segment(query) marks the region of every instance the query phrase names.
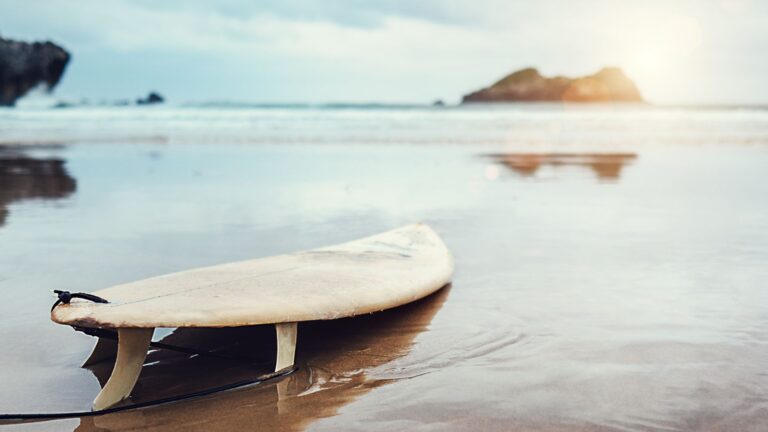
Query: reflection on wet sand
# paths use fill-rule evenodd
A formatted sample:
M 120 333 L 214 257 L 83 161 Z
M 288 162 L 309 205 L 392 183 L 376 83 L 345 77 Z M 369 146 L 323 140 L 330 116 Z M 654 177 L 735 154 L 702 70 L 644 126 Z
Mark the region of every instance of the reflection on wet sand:
M 338 409 L 365 393 L 389 381 L 367 378 L 367 372 L 408 354 L 417 335 L 424 331 L 446 299 L 450 288 L 446 287 L 426 299 L 389 311 L 347 319 L 301 323 L 297 358 L 299 370 L 286 378 L 244 389 L 218 394 L 195 400 L 151 408 L 82 419 L 77 431 L 153 429 L 161 427 L 165 430 L 243 430 L 257 428 L 265 430 L 300 430 L 316 419 L 335 415 Z M 260 365 L 256 368 L 225 360 L 187 356 L 166 351 L 151 351 L 134 392 L 133 403 L 226 384 L 269 372 L 274 360 L 275 338 L 272 325 L 227 329 L 179 329 L 164 339 L 165 343 L 198 348 L 214 349 L 231 356 L 253 359 Z M 111 364 L 107 361 L 92 370 L 103 385 L 109 375 Z
M 637 155 L 633 153 L 509 153 L 505 154 L 492 154 L 488 156 L 511 170 L 524 177 L 534 176 L 542 166 L 560 167 L 565 166 L 582 166 L 590 168 L 600 180 L 616 180 L 620 177 L 623 167 L 636 159 Z
M 8 205 L 15 201 L 34 199 L 57 199 L 66 197 L 72 194 L 76 188 L 76 180 L 67 172 L 64 160 L 53 158 L 34 158 L 25 154 L 16 147 L 0 146 L 0 227 L 4 224 L 8 216 Z

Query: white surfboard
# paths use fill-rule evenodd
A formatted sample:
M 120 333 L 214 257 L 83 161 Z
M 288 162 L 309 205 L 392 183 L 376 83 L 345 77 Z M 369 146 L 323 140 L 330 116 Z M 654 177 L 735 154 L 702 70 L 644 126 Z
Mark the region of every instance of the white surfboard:
M 107 408 L 128 397 L 138 378 L 155 327 L 228 327 L 275 323 L 278 342 L 276 371 L 293 365 L 297 333 L 297 323 L 302 321 L 334 319 L 379 311 L 409 303 L 429 295 L 449 283 L 453 272 L 453 260 L 448 250 L 437 234 L 425 224 L 413 224 L 377 235 L 339 245 L 290 254 L 201 268 L 155 277 L 93 292 L 110 303 L 95 303 L 79 299 L 55 307 L 51 313 L 52 321 L 79 327 L 117 329 L 118 345 L 100 338 L 89 361 L 112 357 L 116 348 L 116 362 L 111 377 L 92 405 L 95 410 Z

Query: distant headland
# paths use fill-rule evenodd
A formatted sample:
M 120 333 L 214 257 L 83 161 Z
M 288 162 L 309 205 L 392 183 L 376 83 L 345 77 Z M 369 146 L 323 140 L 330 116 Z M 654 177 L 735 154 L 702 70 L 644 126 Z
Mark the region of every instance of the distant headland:
M 634 82 L 618 67 L 606 67 L 591 75 L 573 78 L 561 76 L 545 77 L 535 68 L 527 68 L 511 73 L 492 85 L 463 96 L 462 103 L 563 101 L 561 102 L 643 102 L 643 98 Z M 14 106 L 17 100 L 22 97 L 35 87 L 44 86 L 50 91 L 59 83 L 71 56 L 67 50 L 49 41 L 29 43 L 0 38 L 0 106 Z M 141 105 L 162 103 L 165 99 L 158 92 L 152 92 L 145 98 L 138 98 L 135 103 Z M 91 105 L 86 99 L 78 103 L 59 101 L 54 107 L 60 108 L 76 106 Z M 123 106 L 132 104 L 127 98 L 110 102 L 105 102 L 97 105 Z M 436 100 L 433 106 L 444 106 L 443 100 Z
M 570 78 L 561 76 L 551 77 L 543 77 L 536 68 L 528 68 L 517 71 L 507 76 L 490 86 L 466 95 L 462 98 L 462 103 L 489 102 L 526 102 L 549 101 L 582 102 L 643 102 L 642 97 L 636 85 L 624 73 L 621 69 L 614 67 L 607 67 L 592 75 L 575 78 Z
M 63 48 L 49 41 L 29 43 L 10 40 L 0 37 L 0 106 L 14 106 L 17 100 L 22 97 L 30 90 L 43 83 L 48 90 L 53 89 L 59 82 L 70 59 L 70 54 Z

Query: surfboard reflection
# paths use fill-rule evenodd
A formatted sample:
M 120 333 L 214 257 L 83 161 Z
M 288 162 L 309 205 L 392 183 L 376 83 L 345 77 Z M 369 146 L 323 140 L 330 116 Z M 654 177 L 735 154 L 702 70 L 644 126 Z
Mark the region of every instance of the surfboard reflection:
M 149 429 L 171 424 L 180 430 L 239 430 L 256 426 L 268 430 L 297 430 L 319 418 L 333 416 L 338 409 L 374 388 L 386 384 L 386 380 L 368 379 L 368 371 L 408 354 L 416 337 L 425 330 L 444 303 L 450 290 L 449 286 L 420 301 L 384 312 L 346 319 L 300 323 L 297 357 L 298 371 L 285 378 L 251 387 L 179 403 L 89 418 L 82 418 L 77 431 Z M 217 353 L 240 358 L 252 359 L 255 365 L 159 350 L 150 352 L 132 396 L 133 403 L 191 392 L 253 377 L 270 372 L 274 366 L 275 338 L 273 325 L 222 329 L 178 329 L 163 339 L 164 343 L 200 349 L 214 349 Z M 91 369 L 102 385 L 107 381 L 112 366 L 111 362 L 104 362 Z

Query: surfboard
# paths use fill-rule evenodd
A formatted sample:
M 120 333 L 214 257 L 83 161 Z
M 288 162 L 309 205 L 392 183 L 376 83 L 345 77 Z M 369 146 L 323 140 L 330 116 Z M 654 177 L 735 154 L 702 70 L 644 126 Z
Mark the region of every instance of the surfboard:
M 92 293 L 109 303 L 98 303 L 77 299 L 53 308 L 50 317 L 55 322 L 81 328 L 114 329 L 118 332 L 118 343 L 100 338 L 86 364 L 117 356 L 112 374 L 93 403 L 93 410 L 108 408 L 128 397 L 138 379 L 155 327 L 227 327 L 275 324 L 277 340 L 276 372 L 293 366 L 297 336 L 297 322 L 334 319 L 376 312 L 406 304 L 425 297 L 449 283 L 453 272 L 453 262 L 450 252 L 435 231 L 425 224 L 412 224 L 373 236 L 333 246 L 288 254 L 188 270 L 106 288 Z

